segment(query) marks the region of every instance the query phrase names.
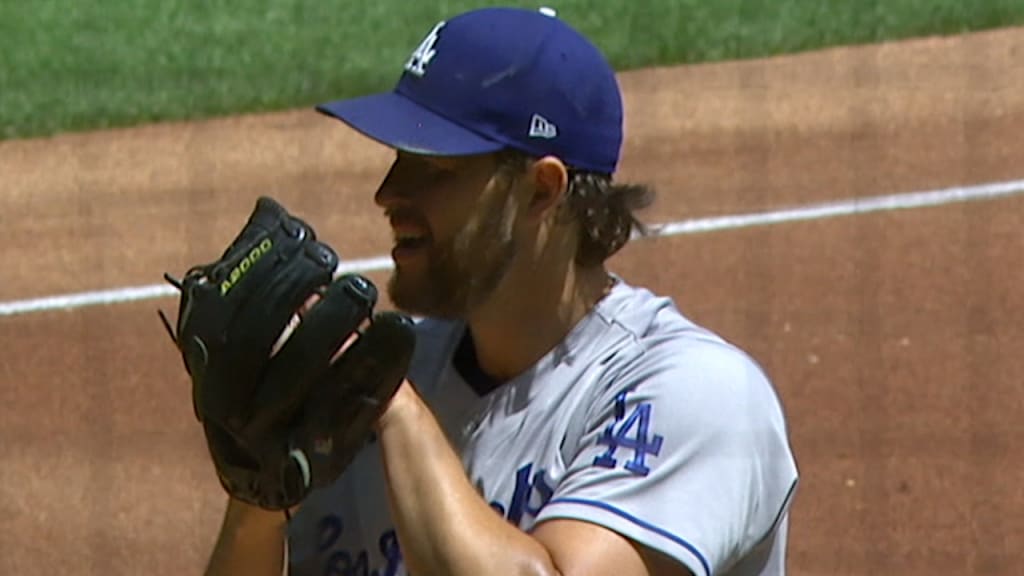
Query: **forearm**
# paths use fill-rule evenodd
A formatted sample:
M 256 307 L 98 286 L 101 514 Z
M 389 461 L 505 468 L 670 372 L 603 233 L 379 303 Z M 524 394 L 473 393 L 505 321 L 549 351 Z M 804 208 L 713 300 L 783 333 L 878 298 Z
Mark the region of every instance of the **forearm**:
M 415 574 L 477 575 L 482 574 L 556 574 L 550 555 L 540 543 L 503 519 L 478 494 L 466 476 L 460 461 L 431 412 L 407 382 L 392 401 L 379 426 L 381 449 L 388 481 L 389 501 L 403 557 L 409 572 Z
M 283 515 L 262 510 L 233 499 L 229 499 L 219 536 L 204 576 L 281 576 L 283 570 L 285 541 Z

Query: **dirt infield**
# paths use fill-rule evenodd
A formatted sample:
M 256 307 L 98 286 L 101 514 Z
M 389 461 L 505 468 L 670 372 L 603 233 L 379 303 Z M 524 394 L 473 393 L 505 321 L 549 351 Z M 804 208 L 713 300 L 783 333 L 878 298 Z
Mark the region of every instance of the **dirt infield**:
M 1020 574 L 1024 563 L 1024 417 L 1024 195 L 997 200 L 648 240 L 630 246 L 612 262 L 616 272 L 674 297 L 684 312 L 754 352 L 774 378 L 787 408 L 803 479 L 794 508 L 789 572 L 809 576 L 968 574 Z M 1024 29 L 933 39 L 757 61 L 624 73 L 629 137 L 621 177 L 653 183 L 662 193 L 646 218 L 653 222 L 765 210 L 817 202 L 1024 178 Z M 0 575 L 199 574 L 212 544 L 224 503 L 193 418 L 186 378 L 155 313 L 162 300 L 0 317 L 0 335 L 5 347 L 0 376 Z M 213 256 L 233 236 L 259 194 L 270 193 L 309 218 L 323 237 L 352 259 L 382 255 L 391 241 L 369 197 L 389 159 L 388 152 L 310 110 L 0 143 L 0 212 L 3 216 L 0 301 L 157 283 L 161 274 Z

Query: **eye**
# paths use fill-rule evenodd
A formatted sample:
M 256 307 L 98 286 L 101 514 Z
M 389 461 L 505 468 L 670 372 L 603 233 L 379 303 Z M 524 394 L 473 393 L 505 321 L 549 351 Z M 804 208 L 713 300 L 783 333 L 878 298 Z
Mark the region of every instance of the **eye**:
M 404 175 L 421 186 L 439 183 L 454 177 L 457 173 L 454 168 L 436 160 L 428 157 L 404 154 L 400 154 L 396 166 Z
M 435 179 L 439 179 L 453 177 L 456 173 L 454 170 L 443 168 L 437 166 L 432 166 L 427 172 Z
M 444 167 L 434 162 L 424 161 L 420 167 L 425 180 L 434 183 L 446 180 L 455 176 L 456 172 L 452 169 Z

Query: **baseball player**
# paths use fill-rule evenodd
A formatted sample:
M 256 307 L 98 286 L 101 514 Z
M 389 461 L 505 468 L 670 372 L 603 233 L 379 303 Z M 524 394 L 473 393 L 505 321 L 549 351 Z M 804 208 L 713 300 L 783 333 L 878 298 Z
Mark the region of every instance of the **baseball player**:
M 647 187 L 613 182 L 623 138 L 623 101 L 613 72 L 599 50 L 550 10 L 490 8 L 466 12 L 434 26 L 410 56 L 392 92 L 323 104 L 318 110 L 395 149 L 395 160 L 374 196 L 393 228 L 395 271 L 386 286 L 397 308 L 419 317 L 408 373 L 373 421 L 373 435 L 336 480 L 305 495 L 289 517 L 232 497 L 206 574 L 349 576 L 524 574 L 778 576 L 785 573 L 788 512 L 799 479 L 782 408 L 768 377 L 751 356 L 683 316 L 673 302 L 608 271 L 604 264 L 640 226 L 633 211 L 650 201 Z M 308 484 L 309 466 L 294 448 L 290 453 Z M 192 355 L 205 362 L 205 347 Z

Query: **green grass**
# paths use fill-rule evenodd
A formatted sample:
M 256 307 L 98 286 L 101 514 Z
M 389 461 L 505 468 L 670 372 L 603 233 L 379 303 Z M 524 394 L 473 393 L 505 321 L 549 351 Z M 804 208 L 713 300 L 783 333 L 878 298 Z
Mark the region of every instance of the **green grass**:
M 448 0 L 117 0 L 33 0 L 0 4 L 0 138 L 23 137 L 171 119 L 180 119 L 306 106 L 325 100 L 391 87 L 405 58 L 435 21 L 471 7 L 501 4 L 535 7 L 543 3 Z M 1024 23 L 1024 0 L 625 0 L 549 0 L 561 15 L 595 40 L 619 70 L 651 65 L 754 57 L 830 46 L 936 34 L 946 34 Z

